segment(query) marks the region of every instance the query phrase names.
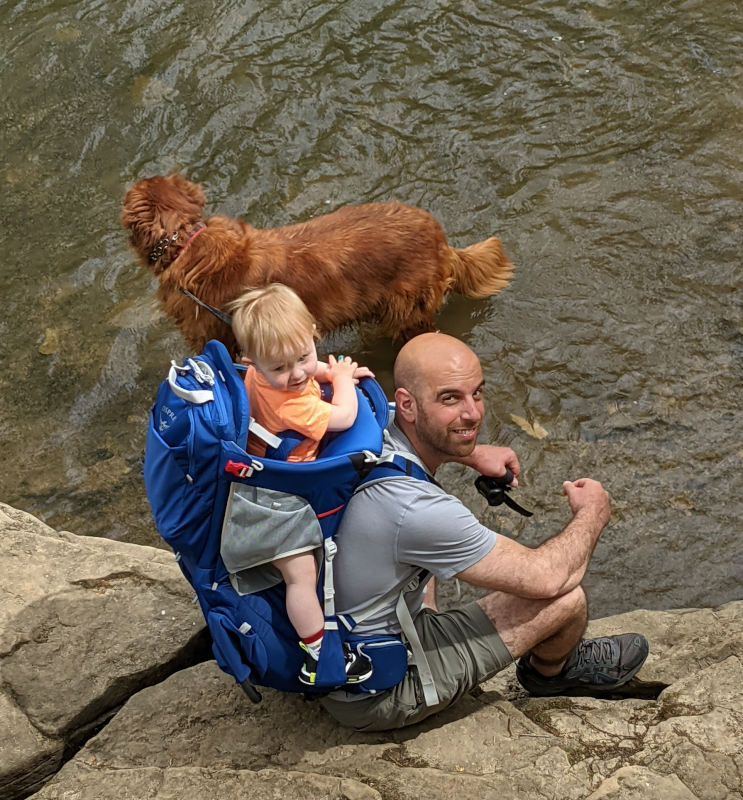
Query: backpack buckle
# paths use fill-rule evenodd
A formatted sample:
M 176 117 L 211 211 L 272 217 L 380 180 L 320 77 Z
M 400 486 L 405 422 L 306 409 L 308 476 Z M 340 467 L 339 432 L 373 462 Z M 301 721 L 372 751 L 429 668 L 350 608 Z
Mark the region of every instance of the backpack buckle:
M 335 556 L 337 552 L 337 546 L 332 538 L 327 538 L 324 543 L 325 557 L 326 561 L 332 561 Z
M 242 462 L 236 462 L 230 459 L 225 466 L 225 471 L 240 478 L 247 478 L 251 477 L 254 471 L 259 471 L 263 470 L 263 463 L 253 460 L 249 465 Z

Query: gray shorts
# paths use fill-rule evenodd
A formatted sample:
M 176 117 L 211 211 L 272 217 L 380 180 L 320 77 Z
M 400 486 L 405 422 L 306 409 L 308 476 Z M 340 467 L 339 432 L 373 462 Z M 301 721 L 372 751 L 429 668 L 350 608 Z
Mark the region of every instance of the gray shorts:
M 377 731 L 398 728 L 416 723 L 452 704 L 475 687 L 509 665 L 514 660 L 494 627 L 477 602 L 472 602 L 462 607 L 438 614 L 425 607 L 415 619 L 415 625 L 433 675 L 440 702 L 437 706 L 430 708 L 424 704 L 422 687 L 415 665 L 409 668 L 405 677 L 400 683 L 390 689 L 375 695 L 364 694 L 362 698 L 345 701 L 325 697 L 321 702 L 332 716 L 343 725 L 362 731 Z

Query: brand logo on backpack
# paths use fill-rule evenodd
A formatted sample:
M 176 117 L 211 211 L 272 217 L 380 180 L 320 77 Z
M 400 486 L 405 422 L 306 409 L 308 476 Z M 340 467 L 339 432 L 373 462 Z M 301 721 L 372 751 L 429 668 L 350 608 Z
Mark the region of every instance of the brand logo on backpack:
M 158 427 L 158 431 L 161 433 L 170 427 L 171 423 L 175 423 L 176 419 L 176 416 L 171 409 L 166 406 L 162 406 L 160 410 L 160 414 Z

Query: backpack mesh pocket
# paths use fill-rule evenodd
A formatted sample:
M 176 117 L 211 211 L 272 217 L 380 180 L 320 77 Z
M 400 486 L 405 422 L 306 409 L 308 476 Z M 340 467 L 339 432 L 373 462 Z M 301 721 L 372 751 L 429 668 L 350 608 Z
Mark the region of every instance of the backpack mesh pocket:
M 269 489 L 234 483 L 232 487 L 223 525 L 221 545 L 221 556 L 231 576 L 233 585 L 240 594 L 255 592 L 281 581 L 280 573 L 269 564 L 277 558 L 315 549 L 321 546 L 323 539 L 321 527 L 310 504 L 299 496 Z

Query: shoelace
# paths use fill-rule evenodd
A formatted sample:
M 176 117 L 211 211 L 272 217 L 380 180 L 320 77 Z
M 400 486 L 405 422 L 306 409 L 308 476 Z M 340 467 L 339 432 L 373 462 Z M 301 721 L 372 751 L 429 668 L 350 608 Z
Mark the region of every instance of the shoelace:
M 618 659 L 618 653 L 615 654 L 615 649 L 611 639 L 602 637 L 597 639 L 585 640 L 578 646 L 578 651 L 577 668 L 582 669 L 589 663 L 602 666 L 615 666 Z

